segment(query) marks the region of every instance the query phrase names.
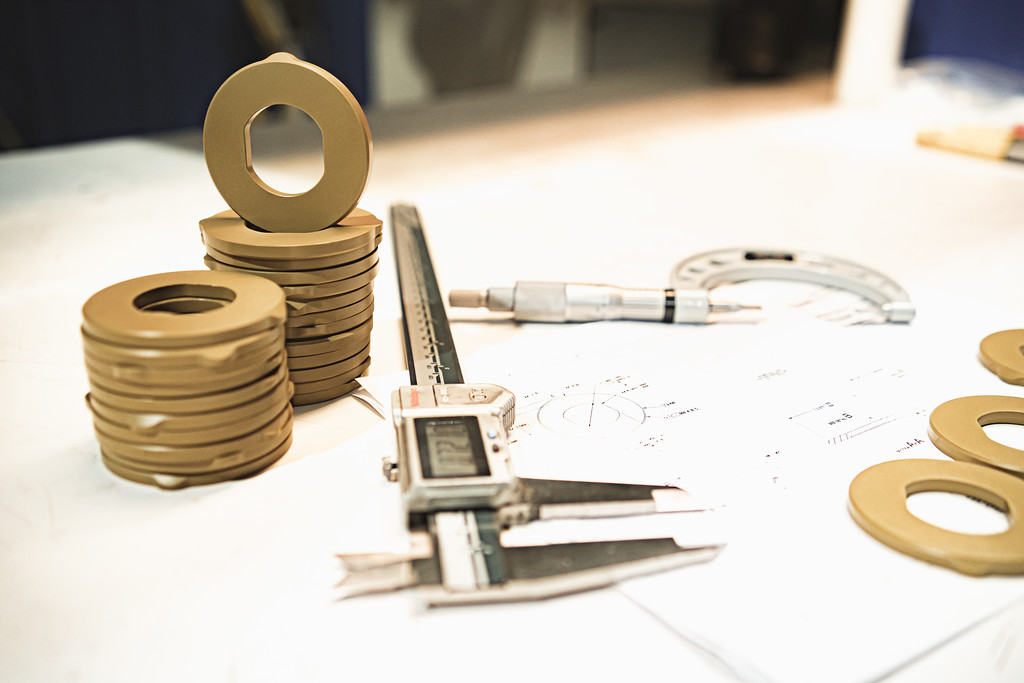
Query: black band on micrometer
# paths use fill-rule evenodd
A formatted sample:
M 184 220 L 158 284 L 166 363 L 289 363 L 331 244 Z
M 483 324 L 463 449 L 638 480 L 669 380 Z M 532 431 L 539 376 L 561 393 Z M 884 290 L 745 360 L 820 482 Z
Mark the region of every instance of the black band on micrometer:
M 676 297 L 674 289 L 665 289 L 665 299 L 664 314 L 662 320 L 662 322 L 670 323 L 674 321 L 674 316 L 676 304 Z
M 795 260 L 795 256 L 791 253 L 783 252 L 757 251 L 747 251 L 744 255 L 744 259 L 748 261 L 757 261 L 761 260 L 774 261 L 786 261 L 791 262 Z

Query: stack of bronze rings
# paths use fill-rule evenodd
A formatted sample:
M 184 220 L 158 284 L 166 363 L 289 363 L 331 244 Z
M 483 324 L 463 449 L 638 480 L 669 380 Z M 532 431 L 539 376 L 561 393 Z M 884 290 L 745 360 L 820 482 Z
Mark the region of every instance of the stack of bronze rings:
M 365 372 L 370 362 L 370 335 L 373 323 L 373 280 L 378 270 L 377 246 L 381 240 L 382 222 L 367 211 L 355 209 L 335 225 L 315 232 L 293 233 L 272 233 L 253 228 L 230 210 L 200 221 L 201 233 L 207 250 L 206 265 L 213 270 L 258 275 L 278 284 L 285 293 L 288 313 L 286 332 L 287 365 L 295 388 L 293 403 L 299 405 L 318 402 L 346 394 L 357 386 L 355 379 Z
M 283 293 L 271 282 L 252 276 L 225 272 L 191 271 L 147 276 L 115 284 L 93 295 L 83 306 L 82 338 L 90 391 L 87 398 L 103 460 L 108 469 L 127 479 L 170 489 L 235 479 L 264 469 L 288 452 L 292 436 L 292 386 L 287 376 L 284 345 L 286 312 Z
M 218 482 L 255 473 L 283 457 L 292 442 L 293 404 L 315 403 L 348 393 L 368 367 L 373 307 L 372 285 L 383 223 L 356 206 L 368 176 L 371 154 L 370 130 L 359 104 L 342 83 L 324 70 L 281 52 L 235 72 L 214 95 L 204 126 L 204 152 L 212 180 L 232 210 L 200 221 L 209 271 L 166 273 L 122 282 L 96 293 L 84 305 L 82 332 L 90 391 L 87 397 L 105 466 L 124 478 L 169 489 Z M 319 182 L 307 192 L 291 196 L 268 187 L 252 170 L 249 126 L 260 111 L 278 103 L 303 109 L 321 127 L 325 169 Z
M 341 82 L 325 71 L 282 52 L 240 70 L 223 84 L 212 100 L 204 127 L 204 149 L 210 176 L 231 209 L 200 221 L 208 268 L 218 271 L 254 274 L 278 284 L 286 294 L 288 310 L 286 333 L 287 364 L 294 387 L 293 405 L 311 404 L 341 396 L 358 387 L 356 378 L 366 373 L 370 362 L 370 336 L 374 306 L 372 287 L 378 268 L 377 247 L 381 240 L 382 221 L 356 206 L 368 177 L 372 147 L 368 125 L 359 104 Z M 275 104 L 291 105 L 307 113 L 322 130 L 324 174 L 312 188 L 301 194 L 285 194 L 266 185 L 252 169 L 248 127 L 262 109 Z

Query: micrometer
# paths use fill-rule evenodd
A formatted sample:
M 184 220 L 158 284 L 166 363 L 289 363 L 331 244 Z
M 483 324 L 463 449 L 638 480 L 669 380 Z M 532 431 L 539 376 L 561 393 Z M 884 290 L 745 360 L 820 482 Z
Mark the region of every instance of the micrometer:
M 545 322 L 585 322 L 599 320 L 627 319 L 675 323 L 707 323 L 711 315 L 758 307 L 710 300 L 710 291 L 716 286 L 757 279 L 789 280 L 813 283 L 852 291 L 879 307 L 887 322 L 909 322 L 916 314 L 907 294 L 899 284 L 882 273 L 850 261 L 817 253 L 760 249 L 721 249 L 692 256 L 676 264 L 670 274 L 670 287 L 663 289 L 624 288 L 601 284 L 520 281 L 513 287 L 494 287 L 484 290 L 452 290 L 449 300 L 453 307 L 481 308 L 512 313 L 513 320 Z
M 657 524 L 645 526 L 644 522 L 665 514 L 695 514 L 679 504 L 679 489 L 643 485 L 533 479 L 516 476 L 509 457 L 509 434 L 515 411 L 515 395 L 498 385 L 464 383 L 418 211 L 411 205 L 396 205 L 391 208 L 392 231 L 402 307 L 406 354 L 412 384 L 396 390 L 391 397 L 397 455 L 384 458 L 384 474 L 399 485 L 411 543 L 407 553 L 349 554 L 340 556 L 348 572 L 340 585 L 345 597 L 414 587 L 429 605 L 455 605 L 540 599 L 607 586 L 626 578 L 712 559 L 725 544 L 704 539 L 682 544 Z M 578 528 L 564 541 L 522 542 L 506 532 L 536 523 L 568 520 L 589 525 L 626 517 L 639 523 L 627 533 L 601 529 L 582 540 Z

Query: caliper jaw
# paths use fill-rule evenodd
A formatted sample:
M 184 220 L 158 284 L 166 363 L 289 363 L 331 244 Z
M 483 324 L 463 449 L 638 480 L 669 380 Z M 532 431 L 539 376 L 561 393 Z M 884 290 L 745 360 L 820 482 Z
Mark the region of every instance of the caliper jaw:
M 644 485 L 563 480 L 551 480 L 520 478 L 521 501 L 504 506 L 499 510 L 503 525 L 507 528 L 540 520 L 610 518 L 680 511 L 685 508 L 680 500 L 689 498 L 686 493 L 676 488 Z
M 698 548 L 681 548 L 670 538 L 636 540 L 565 544 L 557 546 L 540 546 L 502 549 L 510 576 L 505 582 L 470 591 L 450 591 L 440 582 L 419 586 L 418 594 L 428 606 L 454 606 L 543 600 L 608 587 L 627 579 L 677 568 L 696 563 L 710 561 L 721 551 L 721 545 Z
M 434 558 L 435 553 L 433 540 L 428 532 L 422 531 L 409 533 L 409 549 L 402 553 L 348 553 L 335 555 L 342 563 L 344 574 L 337 586 L 340 592 L 339 599 L 389 592 L 414 587 L 420 583 L 419 574 L 414 570 L 417 563 Z
M 538 600 L 610 586 L 621 580 L 711 560 L 723 549 L 725 543 L 713 534 L 690 544 L 680 545 L 677 539 L 664 535 L 660 526 L 645 532 L 642 523 L 666 514 L 708 515 L 713 513 L 680 506 L 679 489 L 639 485 L 529 479 L 521 479 L 522 500 L 494 510 L 482 509 L 411 515 L 411 547 L 408 553 L 341 556 L 348 572 L 341 585 L 345 597 L 416 587 L 418 597 L 432 607 Z M 628 517 L 640 523 L 640 530 L 629 537 L 598 536 L 586 540 L 515 542 L 505 533 L 537 523 L 577 520 L 589 525 Z

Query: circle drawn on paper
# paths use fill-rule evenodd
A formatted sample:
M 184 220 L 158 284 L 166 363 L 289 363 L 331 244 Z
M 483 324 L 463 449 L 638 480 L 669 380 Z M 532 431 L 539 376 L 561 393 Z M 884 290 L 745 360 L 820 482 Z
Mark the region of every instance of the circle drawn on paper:
M 647 416 L 644 408 L 636 402 L 617 394 L 595 392 L 560 396 L 546 401 L 537 411 L 537 420 L 544 427 L 563 436 L 600 438 L 620 435 L 632 432 L 645 422 Z

